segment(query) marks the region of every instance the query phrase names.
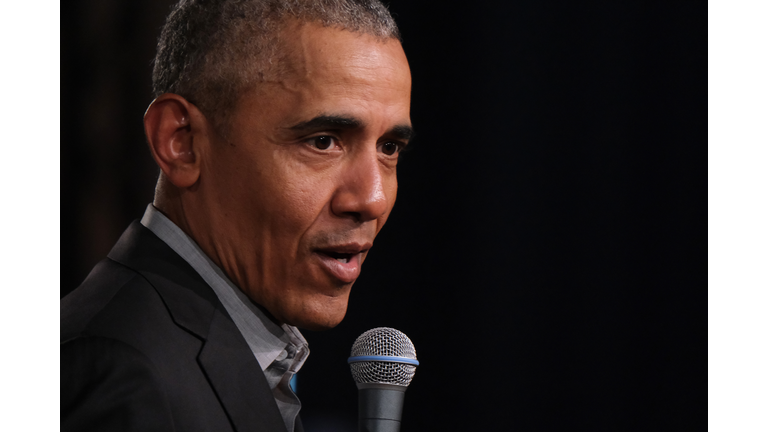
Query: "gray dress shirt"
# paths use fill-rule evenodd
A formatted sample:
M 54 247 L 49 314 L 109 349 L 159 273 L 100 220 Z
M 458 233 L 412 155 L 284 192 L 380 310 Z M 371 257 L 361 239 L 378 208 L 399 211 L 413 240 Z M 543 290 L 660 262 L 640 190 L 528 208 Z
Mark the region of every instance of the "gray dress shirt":
M 265 375 L 289 432 L 293 432 L 295 421 L 301 407 L 300 401 L 291 388 L 290 381 L 302 366 L 309 353 L 307 342 L 296 327 L 285 324 L 278 325 L 269 318 L 255 305 L 248 298 L 200 248 L 190 237 L 151 204 L 149 204 L 141 221 L 142 225 L 149 229 L 192 266 L 213 290 L 225 308 L 247 342 Z

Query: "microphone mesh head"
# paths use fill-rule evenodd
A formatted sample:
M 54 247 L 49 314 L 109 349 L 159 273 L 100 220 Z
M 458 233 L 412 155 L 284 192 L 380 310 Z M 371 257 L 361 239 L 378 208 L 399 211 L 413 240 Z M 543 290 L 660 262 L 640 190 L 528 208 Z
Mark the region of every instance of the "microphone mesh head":
M 404 357 L 416 360 L 415 347 L 411 341 L 404 333 L 392 328 L 381 327 L 369 330 L 360 335 L 353 344 L 351 351 L 351 357 L 372 355 L 377 356 L 385 356 Z M 416 366 L 399 363 L 382 361 L 363 361 L 350 364 L 351 372 L 356 383 L 376 383 L 396 385 L 407 387 L 410 383 L 415 373 Z

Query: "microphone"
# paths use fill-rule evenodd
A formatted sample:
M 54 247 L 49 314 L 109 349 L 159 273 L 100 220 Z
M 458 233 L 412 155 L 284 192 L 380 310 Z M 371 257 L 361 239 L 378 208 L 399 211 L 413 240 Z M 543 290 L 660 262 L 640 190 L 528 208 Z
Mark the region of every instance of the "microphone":
M 355 340 L 348 361 L 354 379 L 358 388 L 359 432 L 399 432 L 405 392 L 412 379 L 419 364 L 413 344 L 405 334 L 393 328 L 381 327 L 366 331 Z

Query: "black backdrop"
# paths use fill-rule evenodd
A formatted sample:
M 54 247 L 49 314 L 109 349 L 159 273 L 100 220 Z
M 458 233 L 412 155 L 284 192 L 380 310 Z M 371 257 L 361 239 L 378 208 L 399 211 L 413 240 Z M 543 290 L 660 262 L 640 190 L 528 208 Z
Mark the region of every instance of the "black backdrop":
M 297 381 L 308 431 L 355 430 L 356 390 L 345 361 L 355 336 L 372 327 L 389 326 L 403 330 L 414 341 L 421 364 L 407 395 L 402 430 L 630 431 L 699 430 L 706 429 L 707 355 L 706 206 L 707 4 L 680 1 L 654 5 L 631 2 L 541 2 L 537 1 L 421 2 L 398 0 L 389 5 L 401 28 L 413 75 L 412 119 L 418 135 L 399 167 L 399 201 L 354 287 L 346 320 L 333 331 L 305 333 L 313 351 Z M 150 0 L 80 0 L 62 6 L 61 295 L 73 290 L 151 199 L 157 174 L 143 138 L 142 115 L 150 100 L 150 76 L 154 45 L 169 2 Z

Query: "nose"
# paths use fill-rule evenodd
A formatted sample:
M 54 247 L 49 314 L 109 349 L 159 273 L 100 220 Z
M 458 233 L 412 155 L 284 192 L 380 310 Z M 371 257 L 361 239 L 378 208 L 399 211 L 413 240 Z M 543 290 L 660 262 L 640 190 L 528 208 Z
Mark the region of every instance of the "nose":
M 331 203 L 332 212 L 339 217 L 351 217 L 360 223 L 380 218 L 386 214 L 391 208 L 390 200 L 394 200 L 394 191 L 396 191 L 396 178 L 394 173 L 385 172 L 386 168 L 382 167 L 375 150 L 371 152 L 366 152 L 351 160 L 343 169 L 338 186 Z

